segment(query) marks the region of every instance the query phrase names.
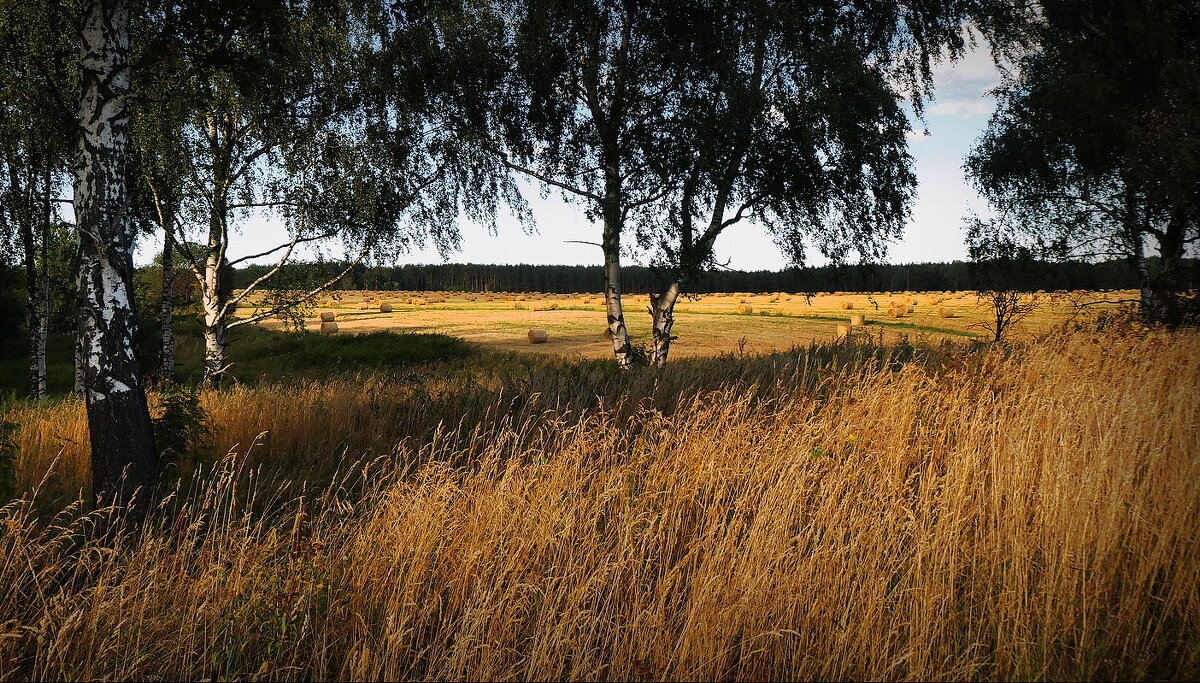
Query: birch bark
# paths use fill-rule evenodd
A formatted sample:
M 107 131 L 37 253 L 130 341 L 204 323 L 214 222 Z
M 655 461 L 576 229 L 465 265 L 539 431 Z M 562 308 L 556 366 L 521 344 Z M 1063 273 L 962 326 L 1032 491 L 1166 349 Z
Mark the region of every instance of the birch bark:
M 129 10 L 127 0 L 87 0 L 83 2 L 79 65 L 81 80 L 74 174 L 74 204 L 80 260 L 77 278 L 79 344 L 90 436 L 93 494 L 98 504 L 131 504 L 143 510 L 158 484 L 158 461 L 140 366 L 134 352 L 136 321 L 132 293 L 132 247 L 136 232 L 129 215 L 127 168 L 130 149 L 128 99 L 130 83 Z
M 160 349 L 160 373 L 163 381 L 169 383 L 174 381 L 176 369 L 175 356 L 175 337 L 173 327 L 174 291 L 175 269 L 172 237 L 168 232 L 172 223 L 164 222 L 164 243 L 161 260 L 162 274 L 162 285 L 160 301 L 160 322 L 161 326 Z M 173 207 L 165 209 L 166 220 L 174 221 Z

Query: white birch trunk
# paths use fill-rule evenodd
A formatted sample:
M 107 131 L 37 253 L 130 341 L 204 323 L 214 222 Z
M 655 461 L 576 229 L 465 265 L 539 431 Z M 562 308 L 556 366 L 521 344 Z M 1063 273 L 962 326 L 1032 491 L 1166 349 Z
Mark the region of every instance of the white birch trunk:
M 607 318 L 607 335 L 611 341 L 614 354 L 619 368 L 629 370 L 633 364 L 632 346 L 624 320 L 621 287 L 621 275 L 619 253 L 619 242 L 615 243 L 609 239 L 607 225 L 604 247 L 605 299 Z
M 651 298 L 651 304 L 648 310 L 652 318 L 652 346 L 650 362 L 651 366 L 659 368 L 665 367 L 667 361 L 671 343 L 676 338 L 671 334 L 674 322 L 673 312 L 680 293 L 680 283 L 676 281 L 670 283 L 664 292 Z
M 160 300 L 160 322 L 161 326 L 160 349 L 160 373 L 163 382 L 170 383 L 174 382 L 176 370 L 175 355 L 175 337 L 173 327 L 174 289 L 175 271 L 172 236 L 169 234 L 170 222 L 164 228 L 164 244 L 162 254 L 162 286 Z M 169 220 L 173 220 L 173 211 L 168 211 Z
M 80 259 L 77 281 L 78 314 L 84 390 L 92 452 L 93 493 L 99 503 L 130 503 L 136 498 L 143 507 L 154 494 L 158 480 L 158 462 L 140 367 L 134 352 L 136 324 L 132 293 L 132 253 L 135 231 L 128 214 L 127 168 L 129 153 L 129 14 L 127 0 L 85 0 L 82 4 L 83 23 L 80 29 L 80 56 L 81 92 L 79 104 L 77 150 L 74 171 L 74 203 Z
M 205 346 L 205 367 L 204 380 L 211 388 L 218 388 L 227 369 L 226 356 L 226 322 L 221 312 L 222 302 L 218 292 L 216 283 L 218 279 L 215 273 L 206 271 L 205 286 L 202 293 L 202 304 L 204 311 L 204 326 L 203 335 Z

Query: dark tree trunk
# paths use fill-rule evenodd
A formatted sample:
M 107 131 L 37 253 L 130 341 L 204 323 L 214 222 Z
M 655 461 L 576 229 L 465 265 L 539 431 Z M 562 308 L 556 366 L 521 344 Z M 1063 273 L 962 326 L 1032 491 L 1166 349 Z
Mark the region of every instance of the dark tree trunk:
M 28 396 L 38 400 L 47 394 L 46 373 L 46 335 L 47 313 L 45 279 L 40 275 L 45 265 L 44 258 L 40 259 L 39 254 L 44 252 L 44 243 L 39 247 L 38 232 L 44 241 L 48 230 L 41 228 L 35 233 L 35 223 L 41 224 L 37 217 L 40 204 L 38 196 L 34 155 L 30 153 L 19 155 L 13 152 L 13 157 L 7 163 L 10 194 L 9 217 L 17 227 L 21 244 L 27 297 L 26 302 L 29 359 L 28 372 Z M 18 170 L 19 165 L 24 165 L 25 175 L 23 180 Z M 39 269 L 39 259 L 42 263 L 42 269 Z
M 14 211 L 14 218 L 18 224 L 22 245 L 27 294 L 26 300 L 29 342 L 29 359 L 28 392 L 30 397 L 36 399 L 42 398 L 47 394 L 46 369 L 45 306 L 43 300 L 47 294 L 42 288 L 43 281 L 39 271 L 39 248 L 32 223 L 34 215 L 30 210 Z M 33 192 L 24 192 L 27 197 Z M 13 187 L 14 195 L 18 188 Z M 33 207 L 25 206 L 27 210 Z
M 1183 323 L 1183 309 L 1180 295 L 1183 289 L 1183 270 L 1184 240 L 1187 225 L 1186 216 L 1181 213 L 1173 216 L 1159 241 L 1160 258 L 1158 271 L 1152 275 L 1144 272 L 1142 287 L 1142 305 L 1143 317 L 1147 322 L 1175 327 Z
M 142 370 L 135 356 L 134 343 L 137 322 L 132 300 L 132 249 L 135 233 L 128 211 L 127 167 L 129 152 L 129 12 L 126 0 L 89 0 L 83 3 L 80 58 L 81 88 L 75 168 L 74 199 L 80 259 L 77 276 L 77 300 L 84 389 L 92 454 L 93 493 L 98 504 L 136 502 L 141 511 L 156 492 L 159 474 L 158 460 L 143 382 Z

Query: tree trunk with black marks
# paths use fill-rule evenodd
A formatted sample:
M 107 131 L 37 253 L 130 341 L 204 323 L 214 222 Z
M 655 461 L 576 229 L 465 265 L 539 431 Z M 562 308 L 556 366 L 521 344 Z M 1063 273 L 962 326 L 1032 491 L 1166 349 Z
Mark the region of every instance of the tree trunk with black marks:
M 72 391 L 72 395 L 83 398 L 84 394 L 85 374 L 84 367 L 85 365 L 83 348 L 83 341 L 81 335 L 77 334 L 73 349 L 74 361 L 74 382 Z
M 176 370 L 175 355 L 175 337 L 173 327 L 174 290 L 175 272 L 173 239 L 169 232 L 172 224 L 168 222 L 164 227 L 164 243 L 161 260 L 162 272 L 162 282 L 160 308 L 161 335 L 160 340 L 160 373 L 162 381 L 166 383 L 174 382 Z M 173 209 L 168 208 L 163 212 L 168 216 L 167 220 L 174 220 Z
M 40 398 L 48 395 L 47 350 L 50 322 L 50 274 L 49 245 L 52 238 L 52 225 L 54 218 L 52 199 L 52 177 L 51 161 L 47 157 L 43 171 L 43 203 L 41 212 L 39 250 L 39 270 L 36 275 L 38 294 L 36 301 L 37 312 L 36 343 L 31 360 L 31 371 L 35 371 L 38 379 L 36 396 Z
M 80 258 L 77 275 L 77 304 L 84 391 L 90 435 L 93 494 L 98 504 L 134 505 L 141 512 L 157 491 L 159 467 L 141 369 L 133 349 L 137 322 L 132 293 L 134 227 L 130 219 L 127 174 L 129 152 L 129 12 L 127 0 L 86 0 L 82 7 L 80 66 L 81 81 L 76 158 L 74 168 L 74 204 Z
M 605 299 L 607 318 L 607 335 L 611 340 L 614 354 L 619 368 L 623 370 L 629 370 L 633 364 L 633 355 L 632 346 L 624 320 L 621 285 L 620 246 L 620 208 L 610 207 L 605 210 L 605 222 L 603 230 L 602 247 L 604 257 Z
M 661 368 L 666 366 L 671 343 L 676 337 L 672 336 L 672 330 L 674 322 L 673 312 L 680 293 L 681 282 L 675 281 L 669 284 L 662 293 L 651 297 L 649 312 L 652 318 L 652 345 L 650 363 L 652 367 Z
M 224 279 L 224 231 L 227 218 L 226 201 L 219 192 L 214 198 L 210 212 L 210 228 L 207 254 L 201 286 L 201 296 L 204 313 L 205 370 L 204 382 L 213 389 L 218 388 L 227 369 L 226 354 L 226 323 L 225 306 L 228 286 Z

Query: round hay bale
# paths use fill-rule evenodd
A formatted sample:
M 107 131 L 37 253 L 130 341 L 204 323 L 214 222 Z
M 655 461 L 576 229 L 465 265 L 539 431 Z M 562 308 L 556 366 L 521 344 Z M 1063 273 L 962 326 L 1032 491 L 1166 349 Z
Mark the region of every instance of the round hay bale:
M 915 306 L 912 304 L 908 304 L 906 307 L 906 313 L 913 313 L 915 310 Z
M 865 325 L 865 314 L 861 313 L 855 313 L 850 315 L 850 326 L 861 326 Z
M 333 322 L 336 318 L 336 313 L 331 311 L 325 311 L 320 314 L 320 320 L 323 322 Z
M 331 322 L 322 322 L 320 328 L 320 333 L 325 334 L 334 334 L 338 333 L 338 324 L 335 322 L 329 321 Z
M 558 304 L 555 302 L 551 302 L 544 307 L 544 310 L 555 310 L 558 308 Z
M 845 339 L 849 337 L 851 332 L 851 325 L 843 323 L 836 326 L 836 338 L 840 340 Z
M 530 344 L 540 344 L 548 342 L 548 333 L 542 329 L 530 329 L 527 334 L 528 338 Z
M 943 307 L 938 310 L 939 317 L 944 318 L 953 318 L 957 317 L 955 313 L 951 310 L 947 308 Z
M 517 301 L 524 301 L 528 298 L 524 295 L 519 295 L 515 297 L 516 302 Z
M 385 302 L 380 304 L 379 309 L 380 313 L 388 313 L 392 312 L 393 308 L 390 303 Z
M 751 305 L 744 303 L 740 303 L 737 308 L 737 312 L 740 314 L 753 314 L 753 308 Z
M 848 301 L 841 301 L 840 306 L 841 310 L 852 310 L 854 307 L 852 302 Z
M 893 318 L 899 318 L 903 316 L 907 312 L 897 308 L 889 308 L 887 315 Z

